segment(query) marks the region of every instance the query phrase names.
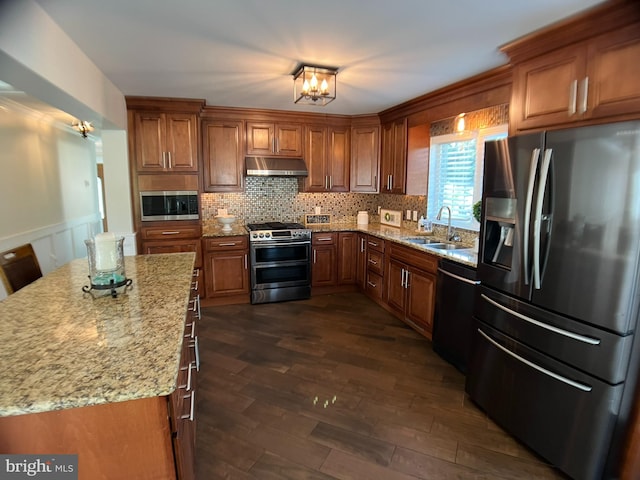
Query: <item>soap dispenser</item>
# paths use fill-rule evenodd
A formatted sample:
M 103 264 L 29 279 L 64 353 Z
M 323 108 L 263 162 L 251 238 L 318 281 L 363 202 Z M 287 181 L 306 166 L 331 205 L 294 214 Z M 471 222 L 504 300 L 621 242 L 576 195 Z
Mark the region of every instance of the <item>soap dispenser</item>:
M 425 221 L 424 217 L 422 214 L 420 218 L 418 221 L 418 226 L 417 230 L 420 231 L 424 231 Z

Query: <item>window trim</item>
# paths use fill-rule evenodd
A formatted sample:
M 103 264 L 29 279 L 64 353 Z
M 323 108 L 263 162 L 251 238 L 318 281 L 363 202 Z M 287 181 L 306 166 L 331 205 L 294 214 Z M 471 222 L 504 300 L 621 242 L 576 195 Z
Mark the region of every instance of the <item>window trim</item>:
M 434 152 L 433 146 L 441 144 L 471 140 L 476 139 L 476 162 L 474 175 L 473 196 L 472 204 L 474 204 L 482 198 L 483 171 L 484 161 L 484 143 L 488 138 L 500 135 L 504 135 L 508 136 L 508 124 L 502 124 L 500 125 L 459 133 L 448 134 L 436 136 L 430 138 L 430 148 L 429 169 L 431 169 L 431 152 Z M 468 230 L 479 231 L 481 225 L 472 217 L 470 221 L 452 220 L 451 223 L 452 227 L 462 228 Z M 448 221 L 436 220 L 434 212 L 431 219 L 434 224 L 446 226 Z M 427 213 L 429 213 L 429 205 L 427 204 Z M 428 201 L 428 191 L 427 193 L 427 203 Z

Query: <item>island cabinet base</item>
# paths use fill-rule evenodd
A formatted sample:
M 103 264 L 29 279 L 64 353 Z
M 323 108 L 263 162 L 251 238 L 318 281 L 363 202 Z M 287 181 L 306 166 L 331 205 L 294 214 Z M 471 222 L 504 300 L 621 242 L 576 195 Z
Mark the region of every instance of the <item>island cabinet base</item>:
M 169 416 L 168 400 L 164 396 L 144 399 L 62 410 L 0 418 L 0 452 L 4 454 L 78 454 L 78 471 L 80 480 L 156 479 L 169 480 L 177 478 Z

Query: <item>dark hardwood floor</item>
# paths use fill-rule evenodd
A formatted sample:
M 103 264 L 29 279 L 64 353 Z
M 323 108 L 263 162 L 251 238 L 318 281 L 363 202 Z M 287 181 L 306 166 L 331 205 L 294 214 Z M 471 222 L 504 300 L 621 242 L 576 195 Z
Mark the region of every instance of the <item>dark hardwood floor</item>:
M 564 478 L 491 422 L 464 394 L 464 376 L 434 353 L 429 342 L 359 293 L 321 296 L 304 301 L 257 305 L 241 305 L 204 308 L 199 330 L 201 368 L 198 379 L 197 444 L 197 480 L 236 479 L 534 479 Z

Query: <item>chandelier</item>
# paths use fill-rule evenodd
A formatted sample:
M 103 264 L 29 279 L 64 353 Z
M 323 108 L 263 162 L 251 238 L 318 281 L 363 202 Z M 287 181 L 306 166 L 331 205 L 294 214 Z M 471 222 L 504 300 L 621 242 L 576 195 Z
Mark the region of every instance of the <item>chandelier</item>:
M 327 105 L 336 98 L 336 84 L 337 68 L 323 67 L 307 65 L 302 65 L 293 73 L 294 81 L 294 103 L 321 106 Z

